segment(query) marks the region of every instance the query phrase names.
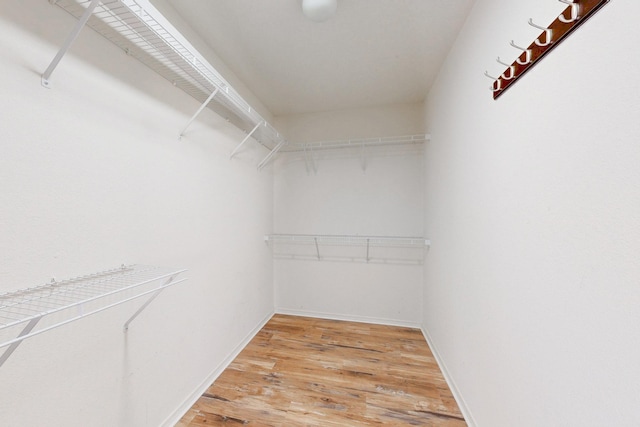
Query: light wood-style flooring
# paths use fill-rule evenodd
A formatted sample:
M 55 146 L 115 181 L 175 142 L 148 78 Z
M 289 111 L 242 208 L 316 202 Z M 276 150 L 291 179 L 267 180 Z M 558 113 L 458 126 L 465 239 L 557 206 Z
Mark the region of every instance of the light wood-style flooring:
M 447 385 L 421 332 L 417 329 L 281 315 L 275 315 L 178 423 L 177 427 L 195 427 L 224 425 L 273 426 L 367 426 L 371 425 L 460 427 L 466 425 Z

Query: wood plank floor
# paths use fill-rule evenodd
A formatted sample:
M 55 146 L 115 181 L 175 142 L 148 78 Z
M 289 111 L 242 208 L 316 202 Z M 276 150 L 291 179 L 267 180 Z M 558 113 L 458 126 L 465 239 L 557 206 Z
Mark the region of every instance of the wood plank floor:
M 221 425 L 278 426 L 353 426 L 385 425 L 398 426 L 406 425 L 458 427 L 467 426 L 421 332 L 415 329 L 291 316 L 275 315 L 178 423 L 177 427 L 196 427 Z

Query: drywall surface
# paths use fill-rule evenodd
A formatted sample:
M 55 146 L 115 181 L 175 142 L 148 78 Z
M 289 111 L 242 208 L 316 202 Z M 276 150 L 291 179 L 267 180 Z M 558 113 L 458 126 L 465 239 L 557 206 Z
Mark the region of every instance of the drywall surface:
M 433 243 L 425 263 L 424 326 L 476 425 L 482 427 L 597 426 L 640 426 L 640 264 L 637 257 L 640 250 L 640 98 L 640 58 L 635 53 L 640 32 L 635 20 L 640 13 L 640 2 L 611 1 L 497 100 L 493 101 L 484 69 L 495 76 L 504 70 L 495 60 L 496 55 L 510 63 L 519 52 L 508 45 L 509 40 L 527 46 L 539 32 L 526 25 L 529 18 L 540 24 L 549 24 L 566 5 L 540 1 L 478 0 L 427 101 L 427 119 L 432 138 L 425 152 L 426 190 L 425 228 Z
M 363 157 L 360 149 L 319 152 L 314 154 L 315 166 L 301 154 L 287 154 L 278 159 L 275 170 L 275 219 L 274 232 L 290 234 L 401 236 L 422 236 L 423 172 L 422 145 L 366 149 Z M 328 317 L 389 323 L 418 325 L 421 317 L 422 269 L 420 265 L 398 265 L 344 261 L 276 259 L 274 265 L 276 307 L 278 311 Z M 290 141 L 311 141 L 361 137 L 390 136 L 423 132 L 418 106 L 400 106 L 289 117 L 280 121 Z M 358 259 L 366 258 L 366 247 L 360 246 L 346 252 L 339 249 L 320 247 L 320 258 L 349 254 Z M 293 254 L 315 254 L 315 248 L 310 247 Z
M 44 1 L 7 0 L 0 5 L 0 76 L 0 121 L 2 128 L 0 171 L 0 293 L 45 283 L 53 276 L 62 279 L 135 263 L 188 268 L 188 280 L 163 292 L 123 333 L 122 326 L 145 300 L 134 301 L 25 341 L 0 369 L 0 423 L 4 426 L 161 426 L 273 310 L 272 259 L 261 238 L 273 226 L 273 182 L 269 172 L 257 173 L 255 166 L 267 152 L 249 146 L 230 162 L 227 156 L 244 135 L 211 112 L 205 110 L 179 143 L 177 134 L 200 104 L 89 29 L 85 29 L 53 75 L 51 90 L 40 86 L 40 76 L 76 21 L 65 11 Z

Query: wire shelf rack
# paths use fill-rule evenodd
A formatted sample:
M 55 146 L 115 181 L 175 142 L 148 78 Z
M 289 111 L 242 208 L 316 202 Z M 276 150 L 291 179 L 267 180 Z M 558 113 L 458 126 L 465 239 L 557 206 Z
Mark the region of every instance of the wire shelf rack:
M 363 151 L 370 147 L 417 144 L 430 140 L 430 135 L 426 134 L 373 138 L 364 138 L 291 144 L 248 103 L 148 0 L 49 0 L 80 20 L 61 50 L 43 76 L 43 84 L 48 87 L 50 75 L 81 29 L 85 24 L 163 77 L 201 103 L 200 108 L 180 133 L 181 138 L 189 126 L 205 107 L 211 109 L 244 132 L 247 136 L 232 153 L 232 158 L 250 137 L 270 152 L 258 165 L 258 170 L 262 170 L 278 153 L 290 152 L 304 152 L 307 163 L 313 163 L 316 171 L 314 152 L 342 148 L 359 148 Z
M 304 143 L 291 143 L 281 151 L 290 152 L 295 152 L 325 150 L 349 148 L 356 148 L 380 146 L 391 146 L 398 145 L 419 144 L 430 140 L 430 134 L 416 134 L 410 135 L 370 138 L 347 139 L 341 140 L 319 141 Z
M 414 135 L 408 135 L 384 137 L 318 141 L 302 143 L 290 143 L 284 147 L 281 151 L 290 155 L 303 157 L 305 164 L 307 174 L 313 173 L 317 174 L 319 161 L 321 157 L 329 158 L 337 153 L 337 150 L 346 151 L 350 157 L 357 156 L 360 158 L 362 171 L 366 171 L 368 157 L 373 157 L 381 154 L 388 155 L 390 151 L 400 153 L 409 149 L 413 151 L 415 146 L 421 150 L 423 147 L 419 145 L 431 140 L 430 134 L 416 134 Z M 378 151 L 382 149 L 385 151 Z
M 137 59 L 187 93 L 202 103 L 206 101 L 212 93 L 216 93 L 207 105 L 211 109 L 243 131 L 248 134 L 258 123 L 264 123 L 252 135 L 255 140 L 272 151 L 283 139 L 279 132 L 265 121 L 214 68 L 147 0 L 101 0 L 95 7 L 87 22 L 88 26 L 121 48 L 129 55 Z M 50 0 L 77 18 L 81 18 L 91 5 L 92 0 Z
M 326 261 L 340 261 L 393 264 L 423 264 L 425 250 L 430 247 L 430 241 L 422 237 L 372 236 L 346 235 L 314 235 L 292 234 L 271 234 L 264 237 L 266 243 L 273 248 L 273 258 Z
M 60 281 L 53 280 L 49 283 L 31 288 L 0 294 L 0 348 L 8 347 L 0 357 L 0 367 L 23 340 L 137 298 L 147 295 L 152 295 L 124 325 L 125 332 L 131 321 L 137 317 L 160 292 L 166 288 L 187 280 L 186 278 L 176 280 L 176 276 L 186 271 L 168 268 L 139 265 L 124 265 L 119 268 Z

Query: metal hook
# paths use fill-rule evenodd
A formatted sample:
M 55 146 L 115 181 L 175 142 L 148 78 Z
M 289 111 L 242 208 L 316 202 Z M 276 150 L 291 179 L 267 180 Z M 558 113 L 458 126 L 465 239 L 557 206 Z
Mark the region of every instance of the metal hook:
M 520 57 L 516 58 L 516 62 L 521 65 L 526 65 L 530 63 L 532 59 L 532 53 L 531 49 L 524 48 L 517 45 L 515 43 L 512 39 L 510 42 L 511 46 L 518 49 L 523 51 L 526 53 L 525 57 L 525 61 L 523 62 L 520 61 Z
M 558 0 L 561 2 L 566 4 L 571 5 L 571 16 L 569 19 L 565 18 L 564 13 L 564 11 L 558 18 L 559 20 L 564 23 L 571 23 L 575 22 L 578 18 L 579 6 L 579 4 L 574 1 L 568 0 Z
M 552 36 L 553 32 L 552 29 L 545 27 L 540 26 L 533 23 L 532 19 L 530 18 L 528 22 L 532 27 L 540 29 L 545 31 L 546 39 L 545 43 L 540 42 L 539 38 L 536 39 L 535 42 L 538 46 L 542 47 L 550 45 L 552 42 Z
M 499 78 L 494 77 L 490 75 L 489 75 L 487 71 L 486 72 L 485 70 L 484 75 L 487 77 L 493 80 L 499 80 Z
M 509 75 L 508 77 L 504 74 L 508 71 L 506 71 L 500 76 L 506 80 L 510 80 L 514 78 L 515 76 L 515 68 L 512 64 L 508 64 L 501 61 L 500 57 L 497 57 L 496 61 L 501 64 L 508 67 Z
M 487 71 L 486 72 L 485 70 L 484 75 L 498 83 L 497 88 L 497 90 L 494 86 L 496 85 L 493 85 L 489 88 L 494 92 L 496 92 L 501 90 L 502 88 L 502 83 L 500 78 L 492 77 L 494 76 L 489 75 Z

